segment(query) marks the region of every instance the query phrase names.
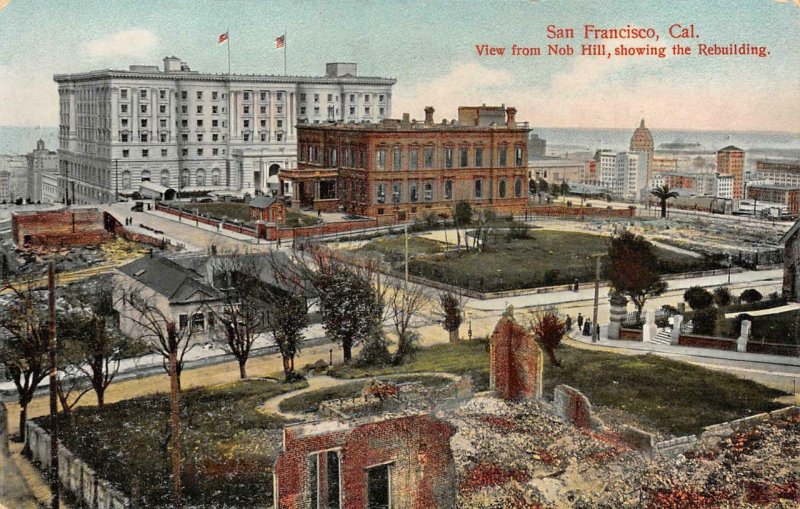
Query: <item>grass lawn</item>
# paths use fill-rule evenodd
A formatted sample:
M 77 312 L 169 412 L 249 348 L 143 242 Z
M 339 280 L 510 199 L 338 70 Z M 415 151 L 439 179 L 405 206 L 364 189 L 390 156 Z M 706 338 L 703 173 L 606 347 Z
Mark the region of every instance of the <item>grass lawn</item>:
M 363 388 L 368 385 L 368 381 L 358 381 L 335 387 L 331 387 L 309 392 L 288 398 L 280 403 L 280 409 L 285 412 L 296 413 L 312 413 L 317 411 L 320 404 L 325 401 L 337 399 L 351 398 L 361 396 Z M 449 378 L 426 375 L 417 376 L 411 375 L 402 375 L 383 378 L 383 380 L 394 383 L 418 382 L 429 387 L 438 387 L 450 383 Z
M 183 479 L 185 504 L 194 507 L 271 508 L 272 498 L 271 471 L 274 459 L 281 446 L 281 431 L 285 422 L 281 419 L 260 414 L 255 409 L 270 397 L 306 386 L 305 382 L 291 385 L 278 384 L 265 381 L 247 381 L 227 385 L 184 391 L 181 395 L 181 418 L 184 468 Z M 169 399 L 166 393 L 109 404 L 102 409 L 94 407 L 81 407 L 73 412 L 72 420 L 61 418 L 60 433 L 65 445 L 130 497 L 135 507 L 171 507 Z M 38 424 L 47 428 L 48 418 L 40 418 Z
M 176 202 L 170 204 L 171 206 L 181 208 L 190 212 L 198 211 L 202 214 L 207 214 L 219 218 L 225 217 L 229 219 L 233 219 L 245 222 L 250 222 L 249 211 L 249 205 L 244 203 L 228 202 L 198 203 Z M 286 225 L 291 227 L 308 226 L 322 223 L 322 219 L 308 214 L 291 210 L 286 210 Z
M 377 252 L 384 254 L 384 255 L 403 256 L 405 252 L 405 238 L 403 234 L 396 236 L 392 236 L 382 237 L 371 241 L 358 249 L 358 251 Z M 410 256 L 421 254 L 433 254 L 443 252 L 446 246 L 444 243 L 431 239 L 409 235 L 408 240 L 408 250 Z
M 575 348 L 562 345 L 556 353 L 564 367 L 555 369 L 545 359 L 544 392 L 546 398 L 551 398 L 555 385 L 566 384 L 583 391 L 594 405 L 619 408 L 635 416 L 642 423 L 669 434 L 682 435 L 701 431 L 702 427 L 782 407 L 773 400 L 784 393 L 735 376 L 651 355 L 630 356 Z M 415 359 L 403 365 L 374 369 L 339 368 L 331 374 L 346 378 L 355 378 L 403 372 L 444 371 L 472 374 L 476 390 L 488 389 L 488 353 L 483 342 L 474 341 L 450 345 L 440 345 L 419 350 Z
M 479 291 L 499 291 L 571 283 L 577 278 L 582 282 L 593 281 L 595 276 L 594 261 L 587 256 L 592 253 L 608 252 L 609 237 L 581 233 L 541 230 L 529 232 L 530 238 L 510 240 L 501 235 L 495 236 L 486 251 L 480 253 L 473 251 L 413 259 L 409 263 L 409 269 L 412 274 L 433 280 Z M 666 274 L 708 269 L 714 267 L 703 258 L 695 258 L 665 249 L 656 247 L 655 251 L 660 260 L 662 272 Z M 605 277 L 605 268 L 601 269 L 601 278 Z

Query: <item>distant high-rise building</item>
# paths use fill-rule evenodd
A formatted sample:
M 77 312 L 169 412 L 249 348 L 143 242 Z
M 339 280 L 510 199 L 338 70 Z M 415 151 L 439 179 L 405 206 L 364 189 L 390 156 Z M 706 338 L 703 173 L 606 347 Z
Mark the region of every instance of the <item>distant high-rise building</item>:
M 613 193 L 628 199 L 640 200 L 646 188 L 646 156 L 640 153 L 626 152 L 615 153 L 607 150 L 599 150 L 594 157 L 597 162 L 599 185 L 608 189 Z
M 546 139 L 540 138 L 537 134 L 533 133 L 529 136 L 527 144 L 528 146 L 528 155 L 529 159 L 540 159 L 545 157 L 546 153 Z
M 26 155 L 27 163 L 27 198 L 33 202 L 38 202 L 43 201 L 42 194 L 42 178 L 44 173 L 58 173 L 59 167 L 59 161 L 57 152 L 46 149 L 44 141 L 40 139 L 35 150 Z
M 350 122 L 378 122 L 390 116 L 394 79 L 358 76 L 356 63 L 327 63 L 325 75 L 314 77 L 271 75 L 210 74 L 193 71 L 177 57 L 166 57 L 162 68 L 156 65 L 132 65 L 129 70 L 102 70 L 53 76 L 58 85 L 60 110 L 59 155 L 62 180 L 70 202 L 89 203 L 114 201 L 118 194 L 133 194 L 143 182 L 163 187 L 165 196 L 180 192 L 200 192 L 218 190 L 257 193 L 278 190 L 278 172 L 296 166 L 297 152 L 296 125 L 305 123 Z
M 650 131 L 645 125 L 645 120 L 642 119 L 639 127 L 635 130 L 631 139 L 629 148 L 630 152 L 639 153 L 644 153 L 646 156 L 646 162 L 645 177 L 646 181 L 645 186 L 646 187 L 650 181 L 653 166 L 654 148 L 654 143 L 652 135 Z
M 732 199 L 743 199 L 743 184 L 745 156 L 745 152 L 741 149 L 731 145 L 722 149 L 717 152 L 717 172 L 724 175 L 733 175 L 733 180 Z
M 10 185 L 11 175 L 9 171 L 2 170 L 0 173 L 0 203 L 9 203 L 11 200 L 11 194 Z

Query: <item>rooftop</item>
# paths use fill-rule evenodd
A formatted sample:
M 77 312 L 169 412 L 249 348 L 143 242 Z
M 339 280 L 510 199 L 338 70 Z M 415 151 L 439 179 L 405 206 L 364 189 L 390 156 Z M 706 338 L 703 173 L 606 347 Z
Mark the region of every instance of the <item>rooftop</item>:
M 119 271 L 169 299 L 173 303 L 196 301 L 215 300 L 221 298 L 221 294 L 214 288 L 206 284 L 198 273 L 162 256 L 149 255 L 138 259 L 119 268 Z

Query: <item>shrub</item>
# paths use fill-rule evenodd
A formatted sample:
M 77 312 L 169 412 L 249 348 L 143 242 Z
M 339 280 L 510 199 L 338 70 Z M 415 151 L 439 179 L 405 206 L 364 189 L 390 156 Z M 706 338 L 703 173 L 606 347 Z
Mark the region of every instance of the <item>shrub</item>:
M 740 298 L 742 302 L 749 303 L 753 303 L 761 301 L 763 299 L 763 295 L 755 289 L 751 288 L 744 291 L 740 294 Z
M 703 310 L 712 306 L 714 302 L 714 296 L 707 290 L 698 286 L 693 286 L 686 290 L 683 296 L 685 302 L 690 305 L 693 310 Z
M 716 304 L 721 307 L 727 306 L 731 303 L 732 295 L 729 289 L 725 287 L 719 287 L 714 290 L 713 294 Z
M 543 281 L 546 286 L 554 285 L 557 281 L 561 272 L 557 269 L 551 269 L 544 272 Z
M 388 349 L 388 341 L 383 332 L 380 328 L 377 328 L 364 340 L 363 347 L 356 360 L 355 365 L 357 367 L 387 366 L 391 364 L 392 357 Z
M 693 317 L 693 332 L 697 334 L 706 335 L 710 335 L 714 334 L 716 328 L 717 316 L 718 313 L 716 308 L 707 308 L 696 312 Z
M 669 305 L 663 305 L 661 309 L 665 312 L 670 316 L 672 316 L 680 314 L 677 308 L 673 306 Z
M 780 301 L 781 297 L 778 293 L 779 292 L 773 292 L 768 295 L 768 300 L 772 302 Z

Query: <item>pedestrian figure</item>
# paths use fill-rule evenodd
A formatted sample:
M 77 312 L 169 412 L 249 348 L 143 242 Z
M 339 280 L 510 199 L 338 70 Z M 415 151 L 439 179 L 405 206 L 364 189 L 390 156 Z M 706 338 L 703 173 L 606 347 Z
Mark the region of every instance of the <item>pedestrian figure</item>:
M 580 312 L 577 317 L 577 324 L 579 329 L 581 329 L 583 325 L 584 319 L 584 318 Z
M 570 315 L 567 315 L 565 321 L 567 331 L 571 331 L 572 327 L 572 319 Z
M 574 292 L 578 292 L 579 290 L 579 281 L 576 277 L 574 281 L 573 290 Z
M 321 209 L 318 209 L 317 212 L 318 217 L 321 217 Z
M 584 323 L 583 331 L 583 335 L 586 336 L 590 336 L 591 334 L 591 320 L 586 320 Z
M 277 240 L 277 247 L 280 248 L 281 246 L 281 240 L 280 236 Z

